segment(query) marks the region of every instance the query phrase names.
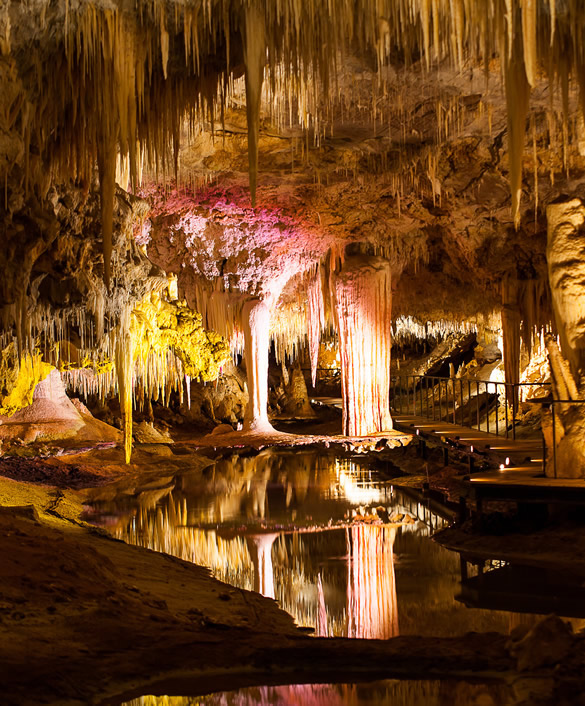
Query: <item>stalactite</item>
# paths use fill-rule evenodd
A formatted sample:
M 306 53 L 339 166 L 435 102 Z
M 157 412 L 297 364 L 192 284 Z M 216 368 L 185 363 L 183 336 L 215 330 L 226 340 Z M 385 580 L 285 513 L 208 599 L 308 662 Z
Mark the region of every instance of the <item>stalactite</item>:
M 512 42 L 508 56 L 504 61 L 504 70 L 507 113 L 510 174 L 510 184 L 512 200 L 512 214 L 516 228 L 519 227 L 521 217 L 520 206 L 522 190 L 522 164 L 526 127 L 526 123 L 530 94 L 530 85 L 527 79 L 522 48 L 521 34 L 514 28 L 512 32 Z M 513 28 L 516 23 L 512 12 L 508 17 L 508 21 Z
M 537 39 L 536 35 L 537 27 L 537 0 L 521 0 L 522 18 L 522 28 L 524 63 L 526 71 L 526 77 L 531 87 L 536 86 L 537 64 Z
M 116 142 L 114 137 L 111 133 L 103 136 L 98 146 L 98 163 L 100 182 L 101 213 L 104 266 L 104 281 L 107 289 L 110 289 L 112 244 L 114 200 L 115 194 L 116 160 Z
M 347 258 L 342 268 L 332 275 L 332 292 L 335 302 L 335 316 L 339 335 L 342 373 L 343 422 L 344 435 L 359 436 L 392 429 L 389 407 L 391 333 L 391 275 L 388 261 L 374 257 L 353 256 Z
M 264 67 L 266 60 L 265 27 L 264 11 L 259 0 L 251 0 L 246 7 L 245 16 L 245 30 L 244 55 L 246 71 L 245 75 L 248 136 L 249 176 L 252 207 L 256 202 L 256 188 L 258 168 L 258 151 L 260 112 Z

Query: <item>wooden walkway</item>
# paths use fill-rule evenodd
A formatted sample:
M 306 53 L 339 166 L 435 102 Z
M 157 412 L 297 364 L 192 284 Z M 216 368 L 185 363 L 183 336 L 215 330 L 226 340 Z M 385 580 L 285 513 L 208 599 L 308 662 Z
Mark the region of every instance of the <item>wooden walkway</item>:
M 393 416 L 395 424 L 402 429 L 427 439 L 444 440 L 450 445 L 467 453 L 480 453 L 496 467 L 501 465 L 517 471 L 521 469 L 536 475 L 542 475 L 542 439 L 538 437 L 526 439 L 509 439 L 482 431 L 446 422 L 429 420 L 418 416 L 396 413 Z
M 544 476 L 542 463 L 543 447 L 541 438 L 508 439 L 477 430 L 439 421 L 435 422 L 411 415 L 394 414 L 394 421 L 397 426 L 427 439 L 437 439 L 468 453 L 479 453 L 494 466 L 493 470 L 469 474 L 467 478 L 469 496 L 475 501 L 478 514 L 482 513 L 483 500 L 508 500 L 520 503 L 547 503 L 552 502 L 576 504 L 585 504 L 585 479 L 556 478 Z
M 475 429 L 437 420 L 433 421 L 423 417 L 393 412 L 394 427 L 420 437 L 424 440 L 442 443 L 447 454 L 450 448 L 465 453 L 472 459 L 487 461 L 493 470 L 469 473 L 467 479 L 469 495 L 475 501 L 480 514 L 483 500 L 510 500 L 518 502 L 563 502 L 585 504 L 585 479 L 550 478 L 543 474 L 543 446 L 542 437 L 515 439 L 507 438 Z M 341 406 L 341 398 L 318 398 L 319 403 Z

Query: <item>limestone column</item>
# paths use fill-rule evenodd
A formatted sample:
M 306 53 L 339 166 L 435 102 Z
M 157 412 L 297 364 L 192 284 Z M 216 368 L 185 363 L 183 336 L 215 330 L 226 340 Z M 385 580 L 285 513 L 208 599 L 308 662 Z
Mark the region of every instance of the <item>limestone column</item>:
M 389 407 L 391 334 L 391 274 L 389 261 L 378 257 L 353 256 L 346 259 L 340 271 L 333 274 L 332 292 L 334 297 L 335 315 L 339 338 L 341 366 L 343 409 L 343 433 L 352 436 L 360 436 L 393 429 Z
M 553 335 L 546 338 L 553 381 L 553 392 L 557 400 L 579 400 L 584 398 L 582 375 L 585 368 L 585 207 L 581 199 L 573 199 L 564 203 L 551 204 L 547 208 L 548 233 L 547 242 L 547 265 L 555 320 L 561 346 L 560 352 Z M 548 450 L 546 471 L 549 476 L 555 474 L 560 477 L 585 477 L 585 405 L 557 404 L 555 408 L 554 429 L 552 415 L 548 412 L 543 413 L 542 426 Z
M 560 339 L 562 353 L 569 362 L 573 376 L 577 375 L 579 370 L 585 370 L 585 206 L 579 198 L 571 201 L 549 205 L 547 209 L 548 232 L 547 243 L 547 254 L 548 272 L 555 320 Z
M 243 306 L 242 317 L 249 400 L 244 419 L 244 431 L 253 432 L 270 432 L 274 431 L 268 419 L 267 407 L 268 397 L 268 371 L 270 314 L 268 308 L 262 300 L 251 300 Z

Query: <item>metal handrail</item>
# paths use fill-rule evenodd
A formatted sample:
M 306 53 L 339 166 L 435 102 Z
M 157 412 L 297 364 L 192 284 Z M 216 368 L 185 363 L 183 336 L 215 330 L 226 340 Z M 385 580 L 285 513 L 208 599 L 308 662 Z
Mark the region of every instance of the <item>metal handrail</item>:
M 557 478 L 556 440 L 556 420 L 555 405 L 580 405 L 585 404 L 585 400 L 570 400 L 556 399 L 549 397 L 550 398 L 545 398 L 541 401 L 542 407 L 551 407 L 552 425 L 552 457 L 554 478 Z M 543 474 L 545 474 L 547 461 L 546 454 L 546 446 L 543 434 Z
M 407 412 L 427 419 L 448 421 L 452 423 L 508 438 L 511 431 L 512 439 L 516 439 L 516 414 L 522 388 L 531 387 L 550 387 L 551 383 L 512 383 L 415 374 L 411 375 L 397 375 L 392 378 L 393 403 L 394 409 L 401 413 Z M 482 429 L 480 393 L 485 395 L 486 406 L 485 413 L 485 428 Z M 499 417 L 499 411 L 504 406 L 504 428 L 502 431 Z M 490 411 L 495 411 L 494 429 L 490 429 Z M 470 403 L 475 398 L 475 410 Z M 493 403 L 494 410 L 490 409 Z

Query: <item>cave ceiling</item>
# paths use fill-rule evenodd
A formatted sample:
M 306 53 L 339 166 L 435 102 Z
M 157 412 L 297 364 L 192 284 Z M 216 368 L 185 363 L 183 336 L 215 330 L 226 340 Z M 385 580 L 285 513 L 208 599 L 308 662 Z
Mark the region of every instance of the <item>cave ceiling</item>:
M 486 314 L 499 306 L 501 281 L 510 276 L 529 283 L 532 298 L 546 299 L 546 206 L 562 197 L 584 197 L 585 150 L 579 79 L 583 77 L 583 14 L 577 3 L 548 0 L 503 1 L 363 0 L 306 3 L 295 0 L 148 0 L 143 2 L 82 0 L 1 0 L 0 7 L 0 213 L 2 242 L 0 304 L 5 335 L 23 335 L 23 321 L 60 312 L 67 319 L 77 302 L 108 323 L 162 280 L 161 271 L 177 274 L 180 294 L 224 335 L 245 298 L 255 297 L 290 306 L 306 293 L 306 275 L 320 262 L 341 257 L 348 247 L 389 258 L 393 267 L 395 313 L 433 319 Z

